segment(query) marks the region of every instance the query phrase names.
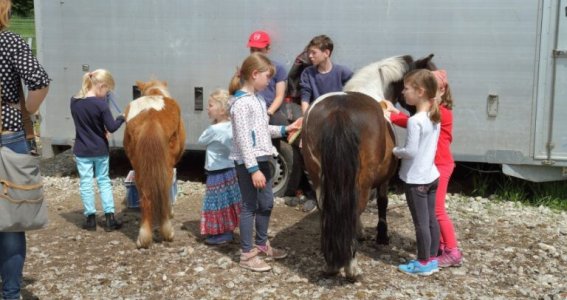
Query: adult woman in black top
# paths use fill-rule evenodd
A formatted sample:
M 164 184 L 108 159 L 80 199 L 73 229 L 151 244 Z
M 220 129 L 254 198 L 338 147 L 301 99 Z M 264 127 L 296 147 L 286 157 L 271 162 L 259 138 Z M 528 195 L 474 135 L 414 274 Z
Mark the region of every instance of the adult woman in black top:
M 11 12 L 11 0 L 0 0 L 0 68 L 2 131 L 0 135 L 0 146 L 7 147 L 18 153 L 30 153 L 23 128 L 22 115 L 19 105 L 19 87 L 22 79 L 28 88 L 28 93 L 25 103 L 27 111 L 35 114 L 47 94 L 50 80 L 45 71 L 32 54 L 31 49 L 20 36 L 6 30 L 9 23 Z M 2 281 L 2 299 L 19 299 L 22 276 L 22 272 L 26 254 L 25 232 L 0 232 L 0 273 Z

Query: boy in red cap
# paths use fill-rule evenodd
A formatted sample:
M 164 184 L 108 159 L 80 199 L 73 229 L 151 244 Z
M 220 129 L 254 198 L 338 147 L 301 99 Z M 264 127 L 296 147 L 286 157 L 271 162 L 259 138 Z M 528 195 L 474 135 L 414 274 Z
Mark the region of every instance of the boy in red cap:
M 268 87 L 259 93 L 263 98 L 266 103 L 267 108 L 267 112 L 270 117 L 270 125 L 288 125 L 287 116 L 279 110 L 282 105 L 285 94 L 287 73 L 283 65 L 272 60 L 272 62 L 276 68 L 275 72 L 269 83 Z M 266 55 L 269 53 L 271 41 L 270 36 L 264 31 L 255 31 L 250 36 L 247 45 L 250 49 L 250 53 L 260 52 Z

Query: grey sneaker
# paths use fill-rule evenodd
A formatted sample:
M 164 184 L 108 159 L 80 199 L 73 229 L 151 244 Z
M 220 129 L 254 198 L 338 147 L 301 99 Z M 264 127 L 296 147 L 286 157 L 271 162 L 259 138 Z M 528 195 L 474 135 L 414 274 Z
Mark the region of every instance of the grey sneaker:
M 297 206 L 299 203 L 299 198 L 291 196 L 287 196 L 285 197 L 284 198 L 285 204 L 288 206 L 293 207 Z
M 317 206 L 316 201 L 312 199 L 308 199 L 303 205 L 303 209 L 301 209 L 305 212 L 309 212 L 315 209 Z

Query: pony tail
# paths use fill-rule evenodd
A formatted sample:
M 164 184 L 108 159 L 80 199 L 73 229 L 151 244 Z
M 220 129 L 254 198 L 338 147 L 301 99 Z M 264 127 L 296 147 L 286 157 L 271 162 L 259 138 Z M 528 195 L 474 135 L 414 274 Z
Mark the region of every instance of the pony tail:
M 321 193 L 320 197 L 321 209 L 321 245 L 326 263 L 335 270 L 349 263 L 352 259 L 356 250 L 355 246 L 358 199 L 358 194 L 356 190 L 357 175 L 359 167 L 359 156 L 352 153 L 358 153 L 360 139 L 351 119 L 345 111 L 338 110 L 328 115 L 328 126 L 322 127 L 319 145 L 325 145 L 321 154 Z
M 230 95 L 234 95 L 242 86 L 241 81 L 240 69 L 237 68 L 237 70 L 233 76 L 229 84 L 228 91 Z
M 82 80 L 82 84 L 81 88 L 75 96 L 76 99 L 83 99 L 85 98 L 88 91 L 92 86 L 93 85 L 92 80 L 92 72 L 88 72 L 84 74 Z
M 429 117 L 432 122 L 436 124 L 440 122 L 441 120 L 441 116 L 440 112 L 439 105 L 436 99 L 432 99 L 431 101 L 432 103 L 431 107 L 429 111 Z

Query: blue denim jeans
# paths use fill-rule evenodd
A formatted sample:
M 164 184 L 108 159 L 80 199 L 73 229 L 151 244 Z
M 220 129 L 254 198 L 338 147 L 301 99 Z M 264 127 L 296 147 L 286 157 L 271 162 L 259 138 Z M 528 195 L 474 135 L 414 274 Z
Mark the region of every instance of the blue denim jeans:
M 2 299 L 19 299 L 22 279 L 22 275 L 26 254 L 26 240 L 24 232 L 0 232 L 0 276 L 2 280 Z M 29 149 L 26 141 L 24 131 L 0 135 L 0 145 L 7 147 L 18 153 L 28 153 Z
M 255 188 L 251 179 L 251 175 L 243 164 L 236 166 L 239 186 L 242 197 L 242 203 L 240 219 L 240 226 L 241 248 L 243 252 L 248 252 L 253 249 L 254 245 L 265 245 L 268 239 L 268 230 L 274 199 L 272 188 L 272 175 L 269 162 L 258 162 L 259 168 L 266 178 L 266 187 L 260 190 Z M 255 240 L 253 244 L 253 235 L 254 227 L 256 234 Z
M 109 156 L 87 157 L 76 157 L 77 168 L 80 176 L 80 193 L 84 208 L 84 215 L 87 216 L 96 213 L 95 202 L 95 197 L 93 185 L 93 179 L 96 178 L 104 213 L 114 213 L 115 210 L 111 182 L 109 176 Z

